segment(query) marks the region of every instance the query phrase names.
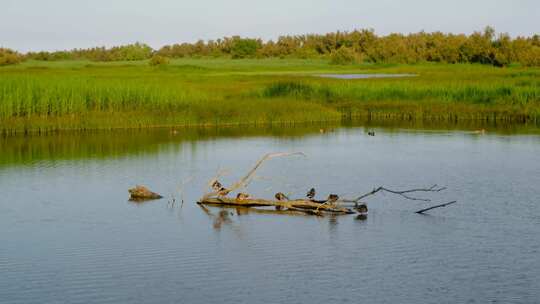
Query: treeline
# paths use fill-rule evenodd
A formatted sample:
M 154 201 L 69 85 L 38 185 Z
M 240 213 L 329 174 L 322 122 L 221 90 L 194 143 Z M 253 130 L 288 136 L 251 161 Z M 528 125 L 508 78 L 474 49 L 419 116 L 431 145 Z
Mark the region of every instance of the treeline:
M 15 64 L 17 64 L 24 60 L 24 57 L 19 53 L 10 49 L 4 48 L 0 48 L 0 66 Z
M 109 62 L 107 61 L 133 61 L 149 59 L 155 51 L 148 45 L 141 43 L 136 43 L 123 46 L 118 46 L 110 48 L 98 47 L 87 49 L 74 49 L 70 51 L 42 52 L 28 52 L 25 57 L 28 59 L 47 61 L 70 60 L 85 59 L 87 60 Z
M 347 64 L 360 62 L 393 63 L 441 62 L 446 63 L 478 63 L 499 66 L 506 66 L 512 63 L 518 63 L 524 66 L 540 66 L 540 36 L 510 38 L 509 34 L 497 34 L 493 28 L 487 27 L 484 31 L 471 34 L 447 34 L 439 32 L 429 33 L 423 32 L 408 34 L 392 34 L 378 37 L 373 30 L 362 29 L 349 32 L 335 32 L 322 35 L 316 34 L 289 36 L 282 36 L 275 40 L 264 41 L 260 39 L 253 39 L 236 36 L 206 41 L 200 40 L 194 43 L 184 43 L 164 46 L 157 51 L 145 44 L 140 43 L 110 48 L 77 49 L 69 51 L 28 53 L 24 58 L 39 60 L 59 60 L 82 59 L 97 61 L 120 61 L 148 59 L 157 56 L 172 58 L 197 57 L 262 58 L 328 58 L 332 63 Z
M 315 34 L 279 37 L 276 41 L 271 40 L 264 42 L 259 39 L 247 39 L 236 36 L 222 39 L 170 45 L 162 47 L 157 53 L 163 56 L 174 58 L 205 56 L 229 56 L 235 58 L 254 57 L 261 58 L 282 57 L 305 58 L 315 58 L 326 57 L 335 63 L 352 63 L 360 61 L 372 62 L 399 63 L 435 62 L 454 63 L 474 63 L 491 64 L 497 66 L 505 66 L 511 63 L 519 63 L 526 66 L 540 66 L 540 36 L 510 38 L 508 34 L 497 34 L 493 28 L 488 27 L 482 32 L 475 32 L 471 35 L 459 34 L 447 34 L 439 32 L 430 33 L 422 32 L 405 35 L 401 34 L 392 34 L 384 36 L 377 36 L 373 30 L 357 30 L 350 32 L 336 32 L 323 35 Z

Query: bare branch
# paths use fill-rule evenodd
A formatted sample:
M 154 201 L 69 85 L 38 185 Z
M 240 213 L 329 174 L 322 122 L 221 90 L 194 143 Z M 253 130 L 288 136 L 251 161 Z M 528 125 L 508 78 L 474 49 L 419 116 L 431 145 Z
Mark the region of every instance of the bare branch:
M 300 152 L 294 152 L 292 153 L 271 153 L 267 154 L 259 160 L 253 168 L 239 181 L 232 185 L 232 187 L 228 190 L 233 191 L 242 188 L 247 187 L 247 186 L 250 182 L 256 171 L 265 161 L 271 159 L 271 158 L 291 156 L 296 155 L 306 156 L 304 153 Z
M 247 187 L 251 181 L 257 169 L 267 160 L 278 157 L 283 157 L 296 155 L 307 156 L 301 152 L 293 152 L 291 153 L 271 153 L 267 154 L 260 159 L 250 171 L 241 179 L 235 183 L 229 188 L 226 189 L 230 192 L 243 188 Z M 216 191 L 209 193 L 205 194 L 201 200 L 202 201 L 210 197 L 218 195 Z M 211 184 L 217 179 L 214 179 L 209 183 Z
M 431 201 L 430 199 L 420 198 L 408 195 L 411 193 L 422 192 L 438 192 L 442 191 L 446 189 L 446 187 L 439 187 L 436 184 L 428 188 L 422 188 L 405 190 L 401 191 L 389 189 L 381 186 L 381 187 L 376 188 L 371 191 L 356 198 L 351 200 L 342 200 L 343 202 L 354 203 L 359 203 L 363 199 L 369 196 L 374 195 L 379 192 L 386 192 L 394 194 L 399 195 L 409 200 L 422 201 L 427 201 L 425 202 Z
M 433 209 L 444 207 L 457 203 L 457 201 L 452 201 L 447 203 L 434 206 L 420 210 L 415 213 L 420 214 L 425 214 L 423 213 Z

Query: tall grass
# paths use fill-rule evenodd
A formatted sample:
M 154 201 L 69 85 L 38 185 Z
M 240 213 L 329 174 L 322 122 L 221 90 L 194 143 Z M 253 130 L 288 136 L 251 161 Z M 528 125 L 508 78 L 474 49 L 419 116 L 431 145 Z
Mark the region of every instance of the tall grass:
M 158 112 L 183 111 L 189 107 L 202 103 L 208 102 L 209 98 L 204 92 L 192 90 L 183 86 L 159 86 L 141 81 L 128 81 L 121 79 L 95 79 L 88 77 L 73 78 L 69 77 L 47 77 L 27 75 L 23 76 L 12 76 L 0 78 L 0 118 L 33 116 L 59 116 L 71 114 L 81 114 L 89 112 L 148 111 Z
M 325 84 L 294 81 L 280 81 L 269 85 L 262 91 L 261 96 L 266 98 L 281 97 L 293 97 L 299 99 L 309 99 L 330 102 L 352 100 L 359 102 L 366 101 L 409 101 L 438 100 L 442 102 L 460 102 L 478 104 L 493 104 L 502 103 L 526 105 L 531 104 L 538 105 L 540 101 L 540 85 L 514 86 L 508 83 L 482 84 L 423 84 L 412 82 L 396 82 L 392 83 L 378 82 L 352 82 Z
M 513 68 L 499 69 L 491 67 L 470 65 L 377 65 L 333 66 L 319 60 L 202 60 L 186 59 L 173 61 L 169 66 L 152 67 L 140 62 L 126 63 L 92 64 L 85 62 L 24 63 L 16 67 L 0 68 L 0 131 L 9 132 L 41 130 L 118 128 L 189 125 L 302 122 L 336 120 L 358 116 L 376 116 L 392 118 L 488 118 L 537 120 L 540 115 L 540 69 Z M 415 73 L 419 77 L 396 79 L 331 80 L 308 75 L 326 73 Z

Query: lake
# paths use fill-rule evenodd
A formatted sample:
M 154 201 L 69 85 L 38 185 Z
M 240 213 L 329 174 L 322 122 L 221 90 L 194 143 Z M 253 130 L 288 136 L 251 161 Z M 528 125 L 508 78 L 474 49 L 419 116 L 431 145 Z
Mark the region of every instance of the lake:
M 244 127 L 166 130 L 162 129 L 85 133 L 63 133 L 41 136 L 0 138 L 0 303 L 428 303 L 537 303 L 540 295 L 540 136 L 536 129 L 498 128 L 479 135 L 473 127 L 411 127 L 372 125 L 301 125 L 293 126 L 254 128 Z M 201 208 L 195 203 L 207 189 L 207 182 L 220 171 L 222 183 L 229 184 L 241 178 L 264 153 L 302 151 L 307 155 L 272 159 L 263 165 L 248 190 L 252 196 L 272 198 L 278 190 L 300 198 L 313 186 L 322 198 L 333 192 L 349 198 L 381 186 L 400 190 L 438 184 L 449 188 L 444 192 L 418 195 L 432 202 L 412 201 L 386 193 L 368 198 L 369 214 L 365 220 L 354 215 L 320 217 L 243 209 Z M 129 202 L 127 188 L 142 184 L 165 196 L 162 200 L 140 203 Z M 421 215 L 413 213 L 423 207 L 455 200 L 459 203 Z M 373 130 L 376 136 L 367 136 L 367 130 Z

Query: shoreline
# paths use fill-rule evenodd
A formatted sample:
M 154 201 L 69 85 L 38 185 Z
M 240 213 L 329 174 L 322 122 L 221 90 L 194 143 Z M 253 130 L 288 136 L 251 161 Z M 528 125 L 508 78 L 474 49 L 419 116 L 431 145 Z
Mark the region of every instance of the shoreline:
M 99 132 L 133 131 L 168 130 L 175 134 L 183 130 L 198 130 L 223 128 L 228 129 L 251 127 L 260 129 L 269 128 L 279 128 L 315 126 L 346 127 L 350 126 L 399 127 L 406 129 L 442 129 L 462 130 L 481 129 L 486 127 L 495 128 L 503 127 L 503 129 L 527 127 L 540 130 L 540 117 L 532 117 L 525 115 L 505 116 L 489 115 L 481 117 L 461 117 L 457 114 L 450 114 L 446 116 L 432 116 L 416 117 L 407 113 L 396 114 L 392 113 L 378 113 L 374 115 L 343 115 L 338 119 L 305 120 L 287 121 L 255 121 L 233 122 L 216 122 L 173 124 L 140 125 L 124 126 L 108 126 L 92 128 L 44 128 L 10 129 L 0 127 L 0 136 L 5 137 L 36 136 L 41 135 L 45 136 L 55 134 L 77 133 L 81 134 Z

